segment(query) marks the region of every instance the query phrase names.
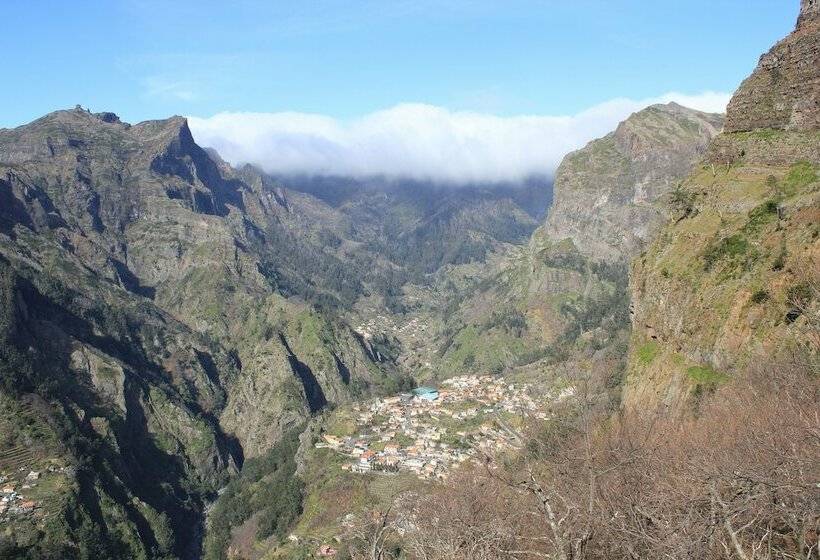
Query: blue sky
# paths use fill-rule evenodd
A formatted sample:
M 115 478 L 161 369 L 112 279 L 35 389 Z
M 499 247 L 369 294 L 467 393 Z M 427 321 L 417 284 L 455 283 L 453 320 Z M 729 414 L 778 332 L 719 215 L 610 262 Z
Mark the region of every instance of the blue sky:
M 658 0 L 466 1 L 286 1 L 186 2 L 141 0 L 71 2 L 4 0 L 2 48 L 6 86 L 0 90 L 0 127 L 24 123 L 50 110 L 81 103 L 95 110 L 112 110 L 133 121 L 179 114 L 209 115 L 224 111 L 292 111 L 315 112 L 345 118 L 408 101 L 503 114 L 569 114 L 614 97 L 647 98 L 667 92 L 732 91 L 754 66 L 759 55 L 794 26 L 798 0 Z
M 0 126 L 17 126 L 52 110 L 81 104 L 95 111 L 110 110 L 131 122 L 177 114 L 211 117 L 219 113 L 314 113 L 345 122 L 405 103 L 418 103 L 452 112 L 469 111 L 502 117 L 521 115 L 575 115 L 614 99 L 648 100 L 673 92 L 696 95 L 707 91 L 730 93 L 753 68 L 759 56 L 794 27 L 799 0 L 508 0 L 504 1 L 462 0 L 360 0 L 238 1 L 232 2 L 132 0 L 81 1 L 4 0 L 2 11 L 3 31 L 1 35 L 5 87 L 0 89 Z

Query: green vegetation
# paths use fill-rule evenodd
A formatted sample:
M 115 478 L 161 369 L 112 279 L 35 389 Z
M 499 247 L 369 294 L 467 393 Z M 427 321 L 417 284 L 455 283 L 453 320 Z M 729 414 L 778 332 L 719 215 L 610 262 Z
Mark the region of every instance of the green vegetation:
M 591 273 L 597 282 L 599 290 L 587 296 L 580 295 L 564 302 L 560 308 L 562 315 L 568 319 L 568 325 L 563 337 L 566 342 L 575 342 L 582 333 L 597 328 L 606 322 L 610 327 L 621 328 L 629 324 L 628 308 L 629 302 L 627 273 L 626 266 L 620 263 L 593 262 L 588 265 Z
M 776 219 L 778 212 L 778 204 L 776 200 L 769 200 L 753 209 L 749 214 L 748 220 L 743 228 L 744 232 L 751 234 L 759 232 L 763 226 L 771 222 Z
M 730 270 L 746 266 L 750 258 L 754 258 L 754 254 L 747 239 L 742 234 L 738 233 L 721 239 L 715 242 L 710 243 L 704 251 L 702 256 L 704 263 L 704 270 L 710 271 L 717 267 L 719 264 Z
M 639 363 L 646 365 L 651 364 L 660 352 L 660 345 L 654 341 L 650 341 L 638 348 L 636 353 Z
M 791 166 L 788 173 L 782 183 L 782 187 L 783 193 L 787 196 L 791 196 L 795 194 L 805 187 L 813 183 L 818 181 L 818 174 L 816 166 L 808 162 L 800 162 Z
M 717 371 L 709 365 L 699 365 L 687 368 L 686 372 L 688 376 L 695 384 L 697 388 L 709 389 L 713 389 L 728 379 L 726 375 Z
M 679 221 L 684 219 L 692 215 L 695 209 L 694 205 L 695 201 L 695 197 L 694 193 L 686 189 L 681 184 L 677 184 L 670 194 L 670 203 L 673 210 L 677 216 Z
M 396 363 L 399 357 L 401 350 L 401 343 L 394 336 L 390 336 L 379 332 L 370 339 L 370 344 L 373 351 L 376 355 L 378 361 L 383 362 Z
M 757 138 L 765 140 L 770 140 L 782 135 L 782 131 L 774 129 L 759 129 L 745 133 L 746 135 Z
M 751 301 L 756 304 L 762 303 L 768 300 L 770 296 L 769 292 L 765 289 L 758 289 L 753 293 L 751 297 Z
M 786 291 L 786 302 L 789 307 L 786 317 L 786 322 L 790 324 L 797 320 L 803 313 L 805 313 L 816 296 L 816 292 L 809 283 L 803 282 L 789 287 Z
M 494 310 L 491 317 L 484 325 L 484 329 L 489 330 L 495 328 L 503 329 L 507 333 L 517 337 L 521 337 L 526 329 L 527 325 L 526 318 L 523 313 L 514 308 L 510 307 L 502 311 Z
M 789 287 L 786 292 L 787 302 L 794 307 L 802 309 L 808 306 L 815 296 L 815 293 L 810 284 L 806 282 L 804 282 Z
M 230 542 L 232 528 L 239 527 L 254 515 L 258 516 L 258 527 L 256 538 L 262 540 L 274 535 L 281 540 L 302 511 L 303 482 L 296 474 L 295 454 L 298 447 L 301 428 L 297 428 L 288 433 L 262 457 L 246 461 L 241 474 L 230 482 L 214 507 L 209 519 L 209 529 L 205 544 L 204 559 L 209 560 L 222 560 L 226 558 L 226 550 Z
M 786 259 L 788 255 L 788 253 L 785 242 L 782 242 L 780 250 L 772 264 L 771 271 L 781 271 L 785 266 Z
M 18 319 L 17 290 L 18 279 L 12 270 L 0 258 L 0 388 L 12 395 L 28 391 L 32 391 L 39 387 L 45 391 L 49 389 L 47 380 L 36 374 L 21 347 L 23 343 L 23 334 L 20 330 L 20 323 Z

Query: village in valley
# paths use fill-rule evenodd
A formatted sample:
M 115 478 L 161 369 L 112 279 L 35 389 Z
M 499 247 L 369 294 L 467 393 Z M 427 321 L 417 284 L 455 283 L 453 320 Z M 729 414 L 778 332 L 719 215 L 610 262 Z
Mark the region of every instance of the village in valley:
M 30 445 L 31 434 L 42 433 L 43 427 L 40 422 L 32 421 L 32 406 L 28 404 L 18 409 L 6 409 L 0 417 L 0 535 L 7 534 L 19 530 L 18 522 L 26 523 L 42 521 L 47 511 L 47 505 L 58 493 L 66 488 L 68 482 L 74 475 L 74 468 L 55 458 L 48 458 L 49 453 L 40 446 Z M 8 427 L 10 418 L 26 427 L 27 434 L 18 441 L 9 437 L 10 431 Z M 0 408 L 5 403 L 0 400 Z
M 27 517 L 36 516 L 42 505 L 42 501 L 52 496 L 56 488 L 61 485 L 66 476 L 73 474 L 71 467 L 61 467 L 50 465 L 43 470 L 30 470 L 27 466 L 22 466 L 10 471 L 0 472 L 0 526 L 8 522 Z M 1 464 L 5 457 L 0 457 Z
M 371 473 L 390 474 L 402 471 L 413 473 L 423 479 L 445 480 L 452 469 L 475 455 L 491 454 L 520 443 L 520 437 L 515 428 L 524 418 L 531 417 L 543 419 L 547 417 L 542 399 L 561 399 L 572 394 L 569 388 L 556 395 L 545 395 L 535 399 L 528 384 L 515 384 L 498 377 L 467 375 L 442 380 L 439 388 L 420 387 L 409 393 L 404 393 L 353 406 L 351 419 L 355 426 L 353 433 L 344 434 L 324 433 L 316 448 L 328 448 L 350 458 L 341 468 L 356 473 Z
M 30 471 L 25 477 L 23 482 L 19 485 L 6 475 L 0 476 L 0 506 L 0 524 L 8 518 L 27 514 L 33 512 L 38 505 L 35 501 L 28 499 L 20 493 L 32 488 L 36 486 L 37 482 L 40 477 L 40 473 L 36 471 Z

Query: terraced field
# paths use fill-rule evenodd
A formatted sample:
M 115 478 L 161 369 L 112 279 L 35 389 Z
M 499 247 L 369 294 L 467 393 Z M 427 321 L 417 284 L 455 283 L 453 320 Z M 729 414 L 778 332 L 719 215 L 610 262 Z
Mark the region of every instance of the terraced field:
M 15 446 L 10 448 L 0 451 L 0 472 L 7 471 L 15 471 L 21 468 L 25 468 L 34 463 L 35 457 L 30 449 L 18 446 Z
M 11 404 L 10 400 L 0 395 L 0 442 L 0 473 L 10 474 L 21 469 L 32 469 L 45 458 L 50 455 L 56 442 L 52 431 L 35 409 L 35 405 L 29 402 Z

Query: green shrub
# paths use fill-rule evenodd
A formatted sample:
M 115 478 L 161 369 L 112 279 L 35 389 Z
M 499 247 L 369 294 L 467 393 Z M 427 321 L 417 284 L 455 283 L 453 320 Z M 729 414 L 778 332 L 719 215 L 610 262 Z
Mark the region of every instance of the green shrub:
M 777 185 L 777 180 L 775 176 L 771 175 L 769 175 L 766 180 L 766 186 L 770 188 L 771 189 L 775 188 Z
M 785 243 L 783 243 L 779 252 L 772 265 L 772 271 L 782 271 L 785 267 L 785 263 L 787 255 L 788 255 Z
M 711 243 L 703 253 L 704 267 L 706 271 L 712 270 L 718 263 L 726 259 L 735 259 L 745 255 L 749 250 L 749 243 L 742 234 L 736 234 L 722 239 L 716 243 Z
M 801 283 L 796 285 L 792 286 L 787 289 L 786 296 L 787 303 L 790 308 L 786 316 L 786 321 L 790 323 L 794 322 L 797 318 L 805 312 L 815 297 L 814 289 L 807 283 Z
M 753 209 L 749 214 L 748 220 L 743 229 L 745 232 L 752 233 L 759 231 L 764 225 L 772 221 L 777 217 L 778 209 L 778 203 L 774 200 L 769 200 Z
M 762 303 L 768 300 L 770 296 L 769 292 L 764 289 L 759 289 L 754 292 L 751 297 L 751 301 L 756 304 Z
M 802 188 L 814 182 L 818 181 L 818 174 L 815 166 L 808 162 L 799 162 L 790 167 L 789 172 L 783 182 L 782 188 L 784 193 L 788 196 L 796 194 Z
M 787 289 L 787 298 L 790 303 L 796 306 L 805 306 L 812 300 L 814 295 L 811 286 L 807 283 L 801 283 L 796 285 L 792 286 Z
M 679 184 L 673 190 L 670 194 L 670 203 L 674 212 L 679 216 L 678 221 L 682 220 L 692 215 L 695 209 L 694 207 L 695 197 L 694 193 L 685 189 Z

